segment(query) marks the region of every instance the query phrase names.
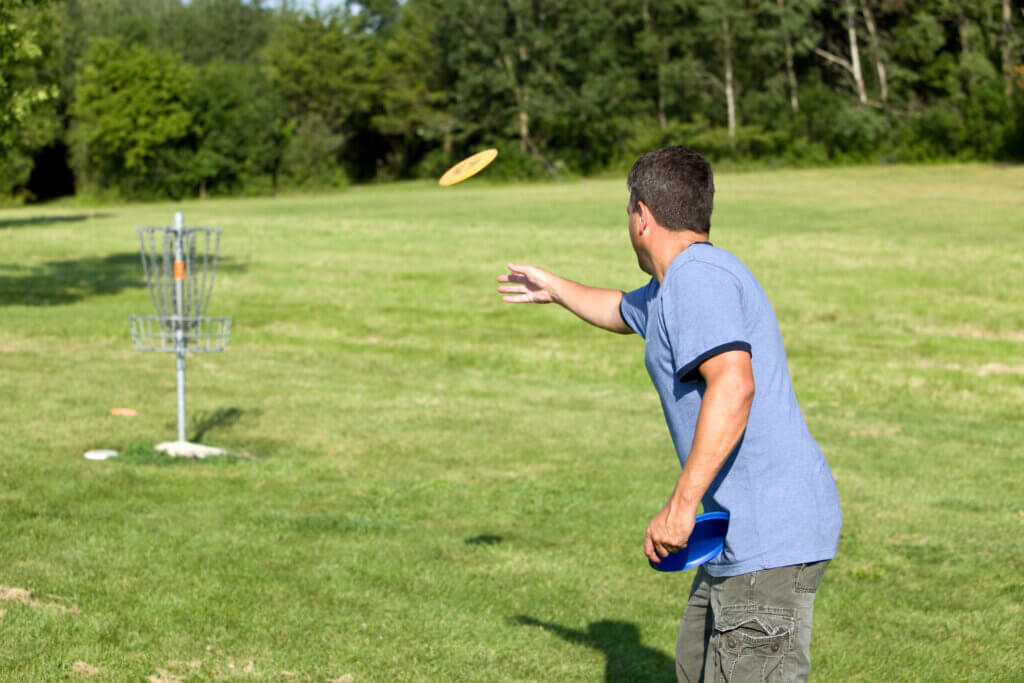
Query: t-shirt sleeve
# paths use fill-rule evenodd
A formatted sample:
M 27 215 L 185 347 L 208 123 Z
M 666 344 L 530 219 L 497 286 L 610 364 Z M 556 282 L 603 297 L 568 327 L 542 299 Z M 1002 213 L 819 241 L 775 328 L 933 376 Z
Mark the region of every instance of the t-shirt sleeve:
M 656 281 L 653 277 L 646 285 L 624 294 L 620 302 L 619 308 L 623 321 L 641 337 L 645 338 L 647 325 L 648 309 L 652 296 L 651 291 Z
M 707 360 L 726 351 L 741 350 L 751 354 L 751 346 L 745 322 L 740 281 L 724 268 L 698 261 L 693 261 L 686 264 L 667 281 L 668 290 L 662 296 L 665 329 L 672 352 L 673 366 L 677 379 L 682 382 L 700 379 L 698 367 Z

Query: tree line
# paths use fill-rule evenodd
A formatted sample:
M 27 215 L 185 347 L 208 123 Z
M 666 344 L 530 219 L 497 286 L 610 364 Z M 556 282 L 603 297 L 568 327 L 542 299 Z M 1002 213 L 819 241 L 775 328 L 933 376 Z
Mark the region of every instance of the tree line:
M 911 162 L 954 159 L 1024 160 L 1024 10 L 1007 0 L 373 0 L 308 8 L 250 0 L 0 0 L 0 194 L 37 200 L 74 192 L 110 197 L 140 198 L 272 193 L 281 189 L 335 187 L 354 181 L 435 176 L 463 156 L 487 145 L 501 148 L 501 163 L 488 171 L 491 177 L 525 178 L 619 171 L 641 152 L 664 144 L 685 143 L 717 161 L 800 165 L 874 161 Z

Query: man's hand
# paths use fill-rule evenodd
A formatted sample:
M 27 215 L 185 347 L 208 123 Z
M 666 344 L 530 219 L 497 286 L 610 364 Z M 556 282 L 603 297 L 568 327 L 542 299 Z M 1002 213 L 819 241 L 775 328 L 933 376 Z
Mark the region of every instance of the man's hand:
M 515 295 L 502 297 L 503 301 L 509 303 L 550 303 L 556 301 L 553 289 L 553 285 L 557 278 L 547 271 L 537 267 L 526 265 L 507 264 L 511 274 L 499 276 L 498 281 L 504 283 L 516 283 L 511 285 L 499 286 L 498 292 Z
M 621 290 L 594 288 L 565 279 L 538 267 L 527 265 L 507 264 L 511 274 L 498 276 L 498 282 L 509 284 L 498 287 L 498 291 L 506 295 L 501 299 L 508 303 L 558 303 L 588 323 L 606 330 L 622 334 L 629 334 L 634 331 L 626 324 L 620 312 L 620 303 L 624 294 Z
M 680 550 L 685 547 L 695 525 L 697 506 L 679 505 L 673 497 L 652 520 L 646 529 L 644 541 L 644 553 L 652 562 L 659 563 L 662 558 Z

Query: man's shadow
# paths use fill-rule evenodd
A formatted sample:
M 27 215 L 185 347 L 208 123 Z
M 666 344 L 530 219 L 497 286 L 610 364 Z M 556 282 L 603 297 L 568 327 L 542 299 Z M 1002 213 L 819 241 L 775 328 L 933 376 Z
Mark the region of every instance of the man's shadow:
M 639 629 L 633 623 L 604 620 L 590 623 L 586 631 L 570 629 L 554 623 L 541 621 L 525 615 L 513 617 L 514 622 L 522 625 L 537 626 L 554 633 L 569 642 L 582 644 L 603 652 L 606 658 L 605 681 L 617 683 L 642 681 L 656 683 L 676 683 L 675 664 L 673 659 L 661 652 L 648 647 L 641 643 Z

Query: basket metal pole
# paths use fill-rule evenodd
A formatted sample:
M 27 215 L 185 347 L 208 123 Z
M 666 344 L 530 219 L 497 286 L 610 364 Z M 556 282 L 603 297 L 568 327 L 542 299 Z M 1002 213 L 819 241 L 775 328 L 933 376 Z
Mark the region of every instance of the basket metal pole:
M 184 220 L 182 212 L 175 212 L 174 217 L 174 229 L 175 233 L 174 260 L 175 314 L 174 325 L 176 360 L 177 388 L 177 413 L 178 441 L 186 442 L 185 423 L 186 397 L 185 392 L 185 365 L 184 294 L 185 267 L 183 253 Z

